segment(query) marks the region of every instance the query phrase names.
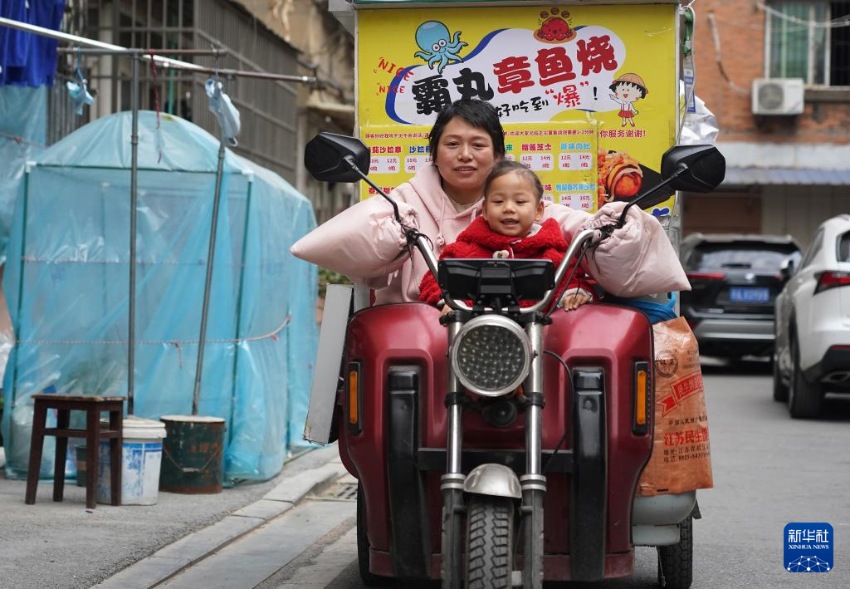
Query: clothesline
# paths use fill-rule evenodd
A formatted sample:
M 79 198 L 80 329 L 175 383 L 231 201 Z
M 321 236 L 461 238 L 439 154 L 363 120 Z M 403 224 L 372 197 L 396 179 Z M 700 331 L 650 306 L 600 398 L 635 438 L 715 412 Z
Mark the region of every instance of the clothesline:
M 26 139 L 21 136 L 8 133 L 0 130 L 0 136 L 11 140 L 20 145 L 30 145 L 36 147 L 42 148 L 46 147 L 44 144 L 31 141 Z

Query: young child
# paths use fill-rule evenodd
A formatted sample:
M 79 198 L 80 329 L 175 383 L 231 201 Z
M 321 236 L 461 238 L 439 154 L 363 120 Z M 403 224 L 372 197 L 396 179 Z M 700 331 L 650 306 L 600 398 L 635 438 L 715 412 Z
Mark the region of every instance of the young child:
M 485 182 L 482 214 L 458 235 L 457 241 L 446 247 L 439 258 L 505 258 L 550 259 L 556 267 L 560 264 L 568 245 L 557 222 L 551 218 L 539 224 L 544 212 L 543 187 L 537 175 L 523 164 L 507 160 L 500 160 L 494 166 Z M 580 280 L 573 278 L 561 300 L 561 305 L 567 310 L 572 310 L 592 299 L 590 287 L 583 288 Z M 440 288 L 434 276 L 427 272 L 420 284 L 420 300 L 432 304 L 440 304 L 443 300 Z M 443 308 L 443 314 L 449 313 L 450 308 Z

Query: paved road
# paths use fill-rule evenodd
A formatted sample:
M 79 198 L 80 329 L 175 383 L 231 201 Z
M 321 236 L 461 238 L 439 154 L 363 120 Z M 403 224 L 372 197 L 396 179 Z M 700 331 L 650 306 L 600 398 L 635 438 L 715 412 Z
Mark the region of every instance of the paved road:
M 764 589 L 792 587 L 850 587 L 850 502 L 846 500 L 850 479 L 850 399 L 827 399 L 825 418 L 817 421 L 790 420 L 785 407 L 772 401 L 770 375 L 766 364 L 750 363 L 731 367 L 708 364 L 704 368 L 711 433 L 715 489 L 701 491 L 699 497 L 704 519 L 695 522 L 695 560 L 694 589 L 713 589 L 743 586 Z M 165 587 L 191 587 L 243 589 L 355 589 L 362 587 L 356 565 L 355 506 L 352 500 L 307 499 L 278 520 L 229 547 L 208 563 L 201 563 Z M 828 574 L 811 575 L 791 574 L 783 570 L 783 529 L 788 522 L 824 521 L 835 527 L 835 569 Z M 587 589 L 644 589 L 656 586 L 656 558 L 654 548 L 638 548 L 636 555 L 636 573 L 630 578 L 589 585 Z M 256 572 L 224 576 L 230 567 L 256 569 Z M 550 583 L 550 589 L 575 589 L 579 585 Z M 386 586 L 399 589 L 411 585 L 399 583 Z
M 94 511 L 85 508 L 85 490 L 72 483 L 66 484 L 64 502 L 52 502 L 52 481 L 41 481 L 35 505 L 24 505 L 25 481 L 9 480 L 0 473 L 0 589 L 88 589 L 99 582 L 116 583 L 121 579 L 120 572 L 140 561 L 148 568 L 139 570 L 129 577 L 141 587 L 150 587 L 150 579 L 158 579 L 227 542 L 241 533 L 245 533 L 290 508 L 312 482 L 330 473 L 322 471 L 330 460 L 338 460 L 336 447 L 327 447 L 299 454 L 286 463 L 281 473 L 272 480 L 228 489 L 216 494 L 194 495 L 159 492 L 157 504 L 149 506 L 132 505 L 122 506 L 98 505 Z M 162 549 L 170 550 L 178 558 L 159 562 L 145 558 Z M 135 585 L 126 581 L 112 586 L 129 589 Z

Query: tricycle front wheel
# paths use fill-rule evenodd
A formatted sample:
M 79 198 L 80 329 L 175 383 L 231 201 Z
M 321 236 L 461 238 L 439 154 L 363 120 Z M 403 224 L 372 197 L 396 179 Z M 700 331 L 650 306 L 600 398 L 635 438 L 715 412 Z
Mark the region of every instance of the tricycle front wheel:
M 509 498 L 480 495 L 472 495 L 469 501 L 467 516 L 467 546 L 466 589 L 511 589 L 514 555 L 515 508 L 513 500 Z

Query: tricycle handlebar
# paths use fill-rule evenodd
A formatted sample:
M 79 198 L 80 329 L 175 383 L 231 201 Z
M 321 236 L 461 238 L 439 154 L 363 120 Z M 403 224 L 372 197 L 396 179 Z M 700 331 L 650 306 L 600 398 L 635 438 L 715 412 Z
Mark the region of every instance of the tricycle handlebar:
M 586 242 L 592 240 L 598 231 L 594 229 L 586 229 L 579 232 L 572 240 L 562 260 L 556 270 L 554 278 L 554 287 L 546 292 L 538 302 L 531 306 L 520 309 L 520 314 L 525 315 L 534 313 L 549 306 L 554 296 L 560 292 L 560 285 L 565 275 L 571 261 L 575 258 Z M 438 278 L 438 261 L 431 247 L 430 243 L 424 235 L 414 229 L 409 237 L 422 255 L 431 273 Z M 444 299 L 447 305 L 454 310 L 471 311 L 472 307 L 462 301 L 456 300 L 450 296 L 447 292 L 443 292 Z

